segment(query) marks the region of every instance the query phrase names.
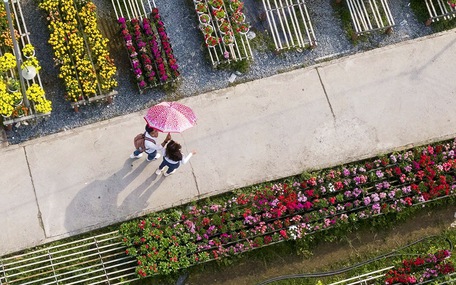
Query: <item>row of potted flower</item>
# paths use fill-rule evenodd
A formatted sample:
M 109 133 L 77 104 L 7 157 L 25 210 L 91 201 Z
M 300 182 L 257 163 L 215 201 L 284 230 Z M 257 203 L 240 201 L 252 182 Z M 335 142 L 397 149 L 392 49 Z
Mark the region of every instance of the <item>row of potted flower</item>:
M 434 254 L 429 254 L 425 256 L 419 256 L 414 258 L 402 260 L 401 264 L 390 270 L 385 275 L 384 284 L 390 285 L 395 284 L 418 284 L 427 283 L 433 279 L 453 273 L 455 271 L 454 264 L 448 259 L 451 255 L 451 251 L 447 250 L 440 250 Z
M 96 13 L 96 6 L 90 1 L 86 1 L 79 3 L 74 1 L 44 0 L 38 5 L 41 9 L 45 10 L 48 14 L 47 20 L 49 21 L 48 27 L 51 32 L 49 42 L 53 48 L 56 64 L 60 65 L 60 69 L 59 78 L 63 79 L 66 87 L 66 99 L 73 102 L 76 102 L 107 93 L 117 86 L 117 82 L 115 78 L 116 68 L 109 54 L 107 47 L 108 40 L 102 36 L 97 26 Z
M 144 17 L 143 20 L 135 19 L 128 20 L 122 17 L 118 19 L 121 30 L 121 34 L 124 40 L 131 62 L 134 75 L 138 85 L 142 89 L 151 86 L 155 86 L 169 82 L 176 79 L 179 75 L 177 60 L 174 55 L 164 24 L 157 8 L 153 8 L 151 12 L 150 19 Z
M 213 48 L 222 43 L 223 57 L 227 59 L 235 57 L 229 47 L 235 43 L 236 39 L 236 35 L 246 35 L 250 29 L 249 24 L 245 22 L 245 15 L 243 12 L 244 3 L 239 0 L 230 0 L 225 3 L 223 0 L 194 0 L 195 10 L 197 13 L 200 24 L 199 28 L 203 34 L 206 46 L 210 48 Z M 227 5 L 229 9 L 226 8 Z
M 167 274 L 181 268 L 227 255 L 235 254 L 280 241 L 299 238 L 314 232 L 390 212 L 397 213 L 406 208 L 442 197 L 448 197 L 454 194 L 454 186 L 456 164 L 455 155 L 456 143 L 452 142 L 425 148 L 418 151 L 409 151 L 378 159 L 368 161 L 361 165 L 355 164 L 319 173 L 303 181 L 286 184 L 278 184 L 252 192 L 239 193 L 220 203 L 215 203 L 198 207 L 194 206 L 180 211 L 153 214 L 143 220 L 122 224 L 121 229 L 128 254 L 136 257 L 138 261 L 137 274 L 142 277 L 155 274 Z
M 37 84 L 32 84 L 26 88 L 26 95 L 31 104 L 30 108 L 25 106 L 23 100 L 23 95 L 21 91 L 20 81 L 17 74 L 17 63 L 16 58 L 11 52 L 5 52 L 0 58 L 0 73 L 2 80 L 0 80 L 0 113 L 4 118 L 13 119 L 26 116 L 32 112 L 34 113 L 47 114 L 52 111 L 52 105 L 51 101 L 45 98 L 44 90 Z M 32 67 L 38 72 L 40 71 L 41 67 L 35 55 L 34 47 L 30 44 L 26 44 L 22 49 L 22 54 L 25 58 L 22 64 L 21 69 Z

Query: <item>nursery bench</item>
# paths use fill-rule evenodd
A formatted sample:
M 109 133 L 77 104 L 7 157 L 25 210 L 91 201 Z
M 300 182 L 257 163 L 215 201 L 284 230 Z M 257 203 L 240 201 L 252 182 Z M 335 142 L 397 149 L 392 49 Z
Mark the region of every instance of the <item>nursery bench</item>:
M 263 0 L 264 8 L 266 12 L 266 16 L 274 42 L 277 51 L 284 49 L 296 48 L 315 47 L 317 44 L 315 35 L 306 5 L 305 0 Z

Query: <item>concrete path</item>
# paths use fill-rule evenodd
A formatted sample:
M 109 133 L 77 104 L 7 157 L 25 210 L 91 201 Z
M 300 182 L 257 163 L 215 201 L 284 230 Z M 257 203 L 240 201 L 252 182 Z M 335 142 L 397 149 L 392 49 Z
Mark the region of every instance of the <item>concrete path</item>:
M 197 155 L 170 177 L 157 177 L 154 173 L 160 161 L 130 160 L 133 137 L 144 129 L 143 111 L 0 149 L 0 160 L 4 170 L 0 172 L 0 241 L 0 255 L 129 219 L 149 212 L 166 208 L 196 199 L 264 181 L 280 178 L 311 170 L 349 162 L 414 145 L 456 137 L 456 86 L 454 62 L 456 62 L 456 30 L 398 44 L 329 62 L 185 99 L 181 102 L 193 108 L 198 117 L 198 126 L 173 137 L 183 144 L 185 152 L 196 150 Z

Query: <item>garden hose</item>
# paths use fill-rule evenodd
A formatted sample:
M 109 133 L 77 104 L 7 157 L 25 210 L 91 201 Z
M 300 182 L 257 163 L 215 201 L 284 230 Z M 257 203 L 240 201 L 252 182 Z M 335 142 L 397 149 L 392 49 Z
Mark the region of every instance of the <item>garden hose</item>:
M 343 273 L 365 265 L 376 261 L 380 259 L 393 257 L 395 256 L 414 255 L 416 254 L 398 254 L 397 252 L 414 245 L 428 239 L 432 238 L 436 238 L 438 236 L 427 236 L 404 246 L 389 253 L 382 255 L 376 257 L 372 259 L 352 265 L 352 266 L 333 271 L 312 273 L 307 273 L 287 275 L 280 276 L 269 279 L 257 284 L 258 285 L 263 285 L 278 281 L 288 280 L 289 279 L 312 278 L 326 277 L 335 275 Z M 453 249 L 453 245 L 450 239 L 446 238 L 444 239 L 449 245 L 449 250 L 452 251 Z

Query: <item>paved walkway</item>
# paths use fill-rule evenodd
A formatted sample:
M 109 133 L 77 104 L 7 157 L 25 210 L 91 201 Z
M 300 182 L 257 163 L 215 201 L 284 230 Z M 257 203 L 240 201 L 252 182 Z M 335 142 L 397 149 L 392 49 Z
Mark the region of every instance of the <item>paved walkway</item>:
M 398 149 L 456 136 L 456 82 L 455 78 L 456 46 L 456 29 L 442 34 L 398 44 L 329 62 L 185 99 L 181 102 L 192 107 L 198 116 L 198 125 L 182 134 L 173 135 L 175 139 L 183 143 L 185 151 L 197 150 L 198 154 L 169 178 L 157 177 L 154 172 L 160 161 L 131 160 L 132 138 L 144 128 L 143 111 L 0 149 L 0 159 L 3 169 L 0 173 L 1 196 L 0 203 L 0 255 L 129 219 L 147 213 L 244 186 L 300 173 L 304 170 L 317 169 L 357 160 Z

